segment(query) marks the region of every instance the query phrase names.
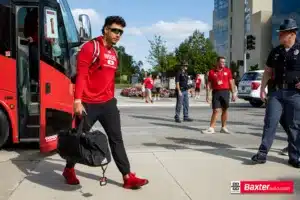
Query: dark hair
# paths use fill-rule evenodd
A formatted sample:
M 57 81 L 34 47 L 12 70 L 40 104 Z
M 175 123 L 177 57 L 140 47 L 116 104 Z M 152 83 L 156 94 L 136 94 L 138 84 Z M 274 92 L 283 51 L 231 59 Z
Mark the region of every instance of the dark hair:
M 295 29 L 293 30 L 287 31 L 287 32 L 296 34 L 297 36 L 297 30 Z
M 105 20 L 105 22 L 102 29 L 102 34 L 104 34 L 104 31 L 105 27 L 110 26 L 113 24 L 117 24 L 122 26 L 123 28 L 126 27 L 126 23 L 124 19 L 120 16 L 108 16 Z
M 223 56 L 219 56 L 217 57 L 217 61 L 218 63 L 221 59 L 225 59 L 225 57 Z

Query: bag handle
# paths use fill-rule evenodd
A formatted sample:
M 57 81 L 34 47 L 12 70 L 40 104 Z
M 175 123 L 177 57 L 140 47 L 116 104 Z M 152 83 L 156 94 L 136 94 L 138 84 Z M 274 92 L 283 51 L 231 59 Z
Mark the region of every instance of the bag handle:
M 73 120 L 76 120 L 76 116 L 78 120 L 79 116 L 81 118 L 80 120 L 79 118 L 80 122 L 76 128 L 76 133 L 77 135 L 81 135 L 84 134 L 83 131 L 84 123 L 87 123 L 89 125 L 87 113 L 84 111 L 81 116 L 75 115 L 73 116 Z

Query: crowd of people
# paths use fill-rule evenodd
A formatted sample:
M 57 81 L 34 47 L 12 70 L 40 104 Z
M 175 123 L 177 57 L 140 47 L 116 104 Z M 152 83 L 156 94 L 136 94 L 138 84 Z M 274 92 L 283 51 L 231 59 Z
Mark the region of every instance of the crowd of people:
M 149 103 L 149 102 L 153 103 L 155 101 L 159 101 L 161 98 L 161 89 L 165 87 L 160 76 L 158 75 L 154 76 L 150 73 L 148 74 L 147 74 L 143 80 L 142 85 L 142 100 L 145 100 L 145 103 Z M 201 76 L 200 74 L 197 74 L 194 80 L 189 75 L 188 78 L 188 88 L 189 86 L 188 92 L 190 97 L 194 97 L 196 99 L 194 100 L 200 99 L 200 93 L 202 81 Z

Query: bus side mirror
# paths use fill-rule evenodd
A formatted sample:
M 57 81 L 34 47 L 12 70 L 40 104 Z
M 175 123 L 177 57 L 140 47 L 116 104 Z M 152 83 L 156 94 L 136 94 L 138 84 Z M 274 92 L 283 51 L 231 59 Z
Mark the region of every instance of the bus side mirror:
M 93 39 L 92 38 L 92 33 L 90 19 L 88 15 L 84 14 L 80 14 L 78 19 L 79 19 L 80 26 L 79 27 L 79 33 L 81 40 L 85 40 L 85 41 Z

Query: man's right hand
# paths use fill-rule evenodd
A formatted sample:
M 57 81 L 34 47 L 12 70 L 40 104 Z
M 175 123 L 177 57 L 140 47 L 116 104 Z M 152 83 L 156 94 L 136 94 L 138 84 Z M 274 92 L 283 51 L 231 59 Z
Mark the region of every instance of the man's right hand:
M 28 43 L 32 43 L 33 42 L 33 38 L 31 37 L 29 37 L 26 39 L 30 42 Z
M 178 92 L 179 96 L 182 96 L 182 92 L 180 91 Z
M 266 100 L 266 95 L 267 97 L 265 89 L 262 89 L 261 87 L 260 97 L 261 99 L 265 104 Z
M 83 106 L 81 101 L 75 101 L 74 104 L 74 113 L 77 115 L 82 115 L 83 112 L 85 112 L 85 110 Z

